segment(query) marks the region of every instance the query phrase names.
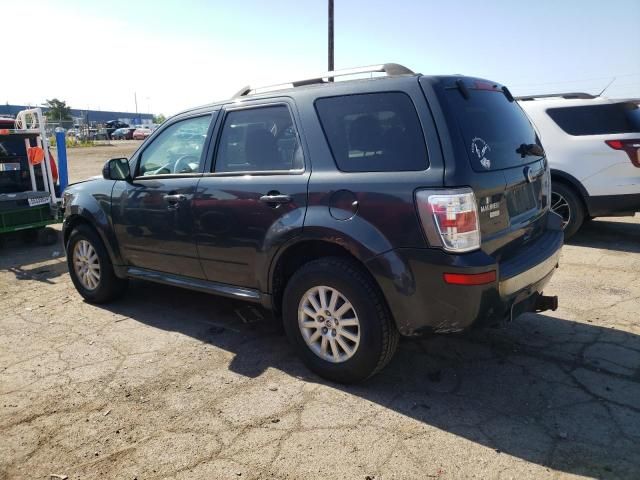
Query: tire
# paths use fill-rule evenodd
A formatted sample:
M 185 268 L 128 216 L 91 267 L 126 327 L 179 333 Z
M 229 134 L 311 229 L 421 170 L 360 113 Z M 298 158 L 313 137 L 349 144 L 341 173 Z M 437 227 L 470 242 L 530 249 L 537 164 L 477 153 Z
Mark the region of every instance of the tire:
M 582 200 L 574 190 L 574 189 L 562 183 L 554 182 L 552 185 L 552 191 L 551 210 L 559 214 L 563 217 L 563 227 L 565 240 L 569 240 L 579 229 L 583 224 L 585 217 L 585 209 Z
M 75 287 L 82 297 L 90 303 L 106 303 L 120 297 L 125 291 L 128 283 L 127 279 L 121 279 L 116 276 L 108 253 L 102 241 L 96 232 L 87 225 L 80 225 L 71 232 L 66 248 L 68 270 Z M 80 242 L 87 242 L 97 257 L 98 271 L 98 281 L 92 276 L 95 286 L 87 285 L 88 281 L 83 279 L 73 263 L 76 259 L 74 251 L 78 244 L 78 260 L 83 257 L 82 248 L 88 244 Z M 88 257 L 94 258 L 92 253 Z
M 385 301 L 377 287 L 356 262 L 338 257 L 326 257 L 306 263 L 292 276 L 286 286 L 283 298 L 283 323 L 287 336 L 308 368 L 326 379 L 341 383 L 353 383 L 365 380 L 380 371 L 391 359 L 398 345 L 399 335 Z M 339 298 L 333 307 L 335 318 L 331 315 L 321 319 L 300 313 L 299 309 L 306 305 L 309 310 L 318 312 L 308 300 L 318 289 L 328 287 L 323 308 L 331 304 L 331 298 L 335 295 Z M 323 335 L 327 337 L 327 350 L 333 361 L 323 358 L 320 352 Z M 317 342 L 310 346 L 305 338 L 309 339 L 320 332 Z M 314 326 L 300 327 L 299 315 L 304 319 L 304 323 Z M 351 353 L 341 346 L 337 347 L 339 341 L 351 348 Z M 352 307 L 340 313 L 341 307 L 348 307 L 346 302 L 350 302 Z M 352 337 L 358 337 L 357 343 L 346 337 L 347 332 Z M 337 319 L 345 325 L 333 324 Z M 316 304 L 321 303 L 316 295 Z M 320 313 L 327 313 L 320 307 Z M 334 348 L 338 353 L 338 359 L 335 355 Z M 358 326 L 353 326 L 354 319 Z

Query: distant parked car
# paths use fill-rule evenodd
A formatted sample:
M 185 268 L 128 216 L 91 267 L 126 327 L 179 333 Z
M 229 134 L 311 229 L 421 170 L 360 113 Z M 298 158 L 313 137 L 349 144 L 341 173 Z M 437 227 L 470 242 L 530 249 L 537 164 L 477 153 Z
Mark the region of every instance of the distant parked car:
M 566 240 L 576 233 L 585 220 L 596 217 L 633 215 L 640 210 L 640 108 L 637 100 L 613 100 L 582 93 L 520 97 L 518 101 L 538 129 L 550 164 L 552 180 L 552 196 L 551 209 L 563 217 L 563 227 Z
M 133 133 L 132 138 L 136 140 L 142 140 L 147 138 L 152 132 L 152 130 L 146 127 L 141 127 L 143 128 L 137 128 Z
M 131 127 L 128 127 L 124 128 L 120 128 L 116 130 L 111 134 L 111 138 L 113 139 L 120 140 L 129 140 L 133 138 L 133 134 L 136 129 Z
M 112 135 L 117 129 L 130 127 L 129 126 L 129 124 L 122 122 L 118 120 L 112 120 L 105 123 L 106 131 L 107 134 L 109 138 L 112 138 Z

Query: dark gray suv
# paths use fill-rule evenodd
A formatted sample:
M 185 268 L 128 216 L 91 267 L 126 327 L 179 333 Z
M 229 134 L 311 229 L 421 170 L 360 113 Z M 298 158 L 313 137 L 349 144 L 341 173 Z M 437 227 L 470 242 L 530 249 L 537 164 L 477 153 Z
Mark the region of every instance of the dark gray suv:
M 541 295 L 557 264 L 562 243 L 561 219 L 549 211 L 550 183 L 547 161 L 534 129 L 506 87 L 490 81 L 460 76 L 422 76 L 394 63 L 365 68 L 338 71 L 284 85 L 242 90 L 230 100 L 186 111 L 165 122 L 129 159 L 112 159 L 104 166 L 103 177 L 71 185 L 64 194 L 64 240 L 71 277 L 80 294 L 90 302 L 108 302 L 124 292 L 128 278 L 144 279 L 258 303 L 280 315 L 290 340 L 309 367 L 322 376 L 340 382 L 356 382 L 377 373 L 392 357 L 400 335 L 462 331 L 470 327 L 510 319 L 523 312 L 555 309 L 558 298 Z M 375 78 L 335 81 L 338 77 L 364 73 Z

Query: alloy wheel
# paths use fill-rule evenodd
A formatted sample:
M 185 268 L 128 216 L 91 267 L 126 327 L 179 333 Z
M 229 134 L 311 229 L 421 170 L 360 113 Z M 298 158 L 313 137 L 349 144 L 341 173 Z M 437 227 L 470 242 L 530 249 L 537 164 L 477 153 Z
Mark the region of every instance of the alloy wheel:
M 310 289 L 303 295 L 298 307 L 298 324 L 303 338 L 309 348 L 318 356 L 324 360 L 333 363 L 339 363 L 349 360 L 357 351 L 360 341 L 360 323 L 356 312 L 353 306 L 346 296 L 333 287 L 323 286 L 318 286 Z
M 571 208 L 569 204 L 566 199 L 562 195 L 557 192 L 553 191 L 551 197 L 551 210 L 562 217 L 562 229 L 564 230 L 570 222 L 572 217 Z
M 84 288 L 88 290 L 94 290 L 99 286 L 101 272 L 99 259 L 96 251 L 89 241 L 82 239 L 75 244 L 73 252 L 73 263 L 75 272 L 78 279 Z

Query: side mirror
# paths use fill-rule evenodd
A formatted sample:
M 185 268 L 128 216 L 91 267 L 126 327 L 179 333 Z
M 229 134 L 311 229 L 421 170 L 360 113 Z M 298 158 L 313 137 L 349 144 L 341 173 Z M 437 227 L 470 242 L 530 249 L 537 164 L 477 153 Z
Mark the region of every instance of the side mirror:
M 104 166 L 102 172 L 103 178 L 109 180 L 120 180 L 131 181 L 131 174 L 128 159 L 124 158 L 115 158 L 107 161 Z

